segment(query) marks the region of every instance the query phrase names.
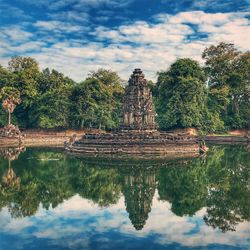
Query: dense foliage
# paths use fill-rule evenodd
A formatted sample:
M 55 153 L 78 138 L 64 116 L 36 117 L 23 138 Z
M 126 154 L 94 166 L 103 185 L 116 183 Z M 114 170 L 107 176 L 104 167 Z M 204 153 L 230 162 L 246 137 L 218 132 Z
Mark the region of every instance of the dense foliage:
M 118 126 L 120 117 L 121 103 L 124 90 L 121 84 L 121 80 L 117 74 L 117 73 L 108 70 L 100 69 L 96 72 L 90 73 L 88 78 L 82 83 L 77 85 L 73 90 L 70 97 L 70 102 L 75 104 L 73 107 L 71 104 L 71 120 L 70 118 L 71 124 L 70 125 L 74 128 L 92 127 L 106 129 L 114 128 Z
M 116 73 L 110 70 L 100 69 L 95 72 L 91 72 L 86 80 L 78 84 L 71 79 L 67 77 L 55 70 L 50 70 L 47 68 L 42 71 L 39 70 L 38 64 L 34 59 L 27 57 L 13 57 L 9 63 L 8 70 L 0 66 L 0 88 L 3 89 L 9 88 L 16 89 L 20 95 L 22 102 L 16 109 L 14 113 L 14 122 L 16 122 L 23 128 L 38 128 L 49 129 L 72 128 L 84 128 L 89 127 L 110 129 L 115 127 L 119 124 L 121 102 L 124 90 L 122 86 L 122 81 Z M 1 109 L 0 116 L 0 126 L 6 124 L 6 116 Z
M 213 109 L 217 108 L 217 111 L 225 124 L 226 128 L 250 128 L 250 52 L 241 52 L 236 49 L 233 44 L 220 43 L 219 45 L 210 47 L 205 50 L 202 55 L 203 59 L 205 59 L 205 68 L 208 78 L 208 84 L 210 91 L 210 108 Z
M 167 72 L 160 72 L 155 90 L 156 97 L 156 105 L 158 116 L 158 120 L 160 127 L 166 129 L 170 128 L 201 127 L 204 118 L 203 115 L 206 108 L 207 96 L 205 82 L 205 75 L 202 69 L 197 62 L 190 59 L 178 59 L 170 68 Z
M 250 52 L 241 52 L 236 49 L 233 44 L 220 43 L 219 45 L 206 48 L 201 56 L 205 61 L 205 66 L 203 69 L 196 61 L 189 59 L 179 59 L 171 65 L 169 70 L 158 73 L 157 83 L 153 88 L 159 125 L 163 129 L 194 127 L 206 132 L 223 131 L 228 129 L 245 128 L 249 128 L 250 122 Z
M 241 52 L 232 44 L 221 43 L 216 46 L 210 46 L 204 50 L 202 57 L 205 61 L 204 67 L 200 66 L 198 62 L 188 58 L 180 59 L 173 63 L 169 69 L 158 73 L 158 78 L 155 84 L 149 80 L 149 84 L 152 89 L 157 113 L 157 120 L 161 129 L 168 129 L 194 127 L 204 132 L 222 132 L 229 129 L 250 128 L 250 52 Z M 12 118 L 21 128 L 39 128 L 48 129 L 71 128 L 93 128 L 112 129 L 118 126 L 121 116 L 121 108 L 124 91 L 123 82 L 116 72 L 110 70 L 100 69 L 94 72 L 90 72 L 87 78 L 79 84 L 54 69 L 45 69 L 41 71 L 37 62 L 33 58 L 17 56 L 11 59 L 8 69 L 0 66 L 0 90 L 10 88 L 13 92 L 20 93 L 21 104 L 17 105 Z M 7 122 L 7 114 L 0 108 L 0 126 L 4 126 Z

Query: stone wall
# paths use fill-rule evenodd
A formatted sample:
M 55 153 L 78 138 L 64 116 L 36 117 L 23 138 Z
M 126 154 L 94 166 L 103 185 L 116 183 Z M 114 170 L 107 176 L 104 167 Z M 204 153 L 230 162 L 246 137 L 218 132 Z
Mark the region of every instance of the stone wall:
M 60 131 L 42 130 L 30 130 L 24 131 L 25 137 L 23 141 L 23 145 L 28 146 L 48 146 L 59 147 L 63 147 L 65 141 L 69 141 L 72 136 L 76 134 L 76 139 L 80 139 L 85 133 L 103 133 L 103 131 L 102 130 L 92 129 L 88 129 L 84 130 L 64 130 Z M 17 146 L 18 146 L 19 142 L 18 136 L 14 138 L 0 137 L 0 147 Z
M 167 155 L 172 156 L 177 154 L 181 157 L 189 155 L 195 156 L 195 155 L 199 154 L 199 146 L 197 138 L 192 136 L 191 137 L 178 135 L 174 135 L 167 133 L 154 132 L 144 133 L 133 131 L 133 132 L 105 134 L 85 134 L 80 140 L 76 140 L 74 143 L 66 145 L 66 149 L 71 152 L 77 153 L 90 154 L 118 154 L 141 155 Z

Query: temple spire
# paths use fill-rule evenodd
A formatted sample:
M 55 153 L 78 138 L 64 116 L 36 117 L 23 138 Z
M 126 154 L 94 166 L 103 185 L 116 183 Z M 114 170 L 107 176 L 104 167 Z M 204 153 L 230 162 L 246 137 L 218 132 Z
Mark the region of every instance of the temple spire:
M 155 112 L 154 105 L 152 99 L 152 94 L 150 90 L 142 70 L 137 68 L 133 72 L 128 82 L 129 83 L 125 90 L 125 96 L 123 104 L 123 118 L 121 126 L 121 129 L 126 130 L 157 130 L 157 125 L 155 122 Z

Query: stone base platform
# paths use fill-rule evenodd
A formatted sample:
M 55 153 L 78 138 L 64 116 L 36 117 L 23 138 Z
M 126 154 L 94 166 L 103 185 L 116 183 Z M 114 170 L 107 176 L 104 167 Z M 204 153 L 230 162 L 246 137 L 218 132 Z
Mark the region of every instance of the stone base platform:
M 101 134 L 87 134 L 83 135 L 81 139 L 76 141 L 72 141 L 68 143 L 65 143 L 65 149 L 70 152 L 80 154 L 92 154 L 96 155 L 113 154 L 140 155 L 178 155 L 184 157 L 190 155 L 194 156 L 199 154 L 199 145 L 198 140 L 196 137 L 184 135 L 174 135 L 169 133 L 165 133 L 154 131 L 135 131 L 131 132 L 127 131 L 128 132 L 120 132 Z
M 19 138 L 17 137 L 1 137 L 0 135 L 0 148 L 9 147 L 18 147 L 20 143 L 19 142 Z
M 65 130 L 59 131 L 39 130 L 27 130 L 22 133 L 26 135 L 25 136 L 22 140 L 22 145 L 26 147 L 64 147 L 64 142 L 69 140 L 74 134 L 76 138 L 76 139 L 80 139 L 85 132 L 90 132 L 87 130 Z M 0 148 L 3 147 L 18 147 L 20 144 L 19 138 L 18 136 L 14 137 L 1 137 L 0 135 Z M 95 130 L 93 129 L 89 131 L 95 131 L 98 133 L 99 130 Z

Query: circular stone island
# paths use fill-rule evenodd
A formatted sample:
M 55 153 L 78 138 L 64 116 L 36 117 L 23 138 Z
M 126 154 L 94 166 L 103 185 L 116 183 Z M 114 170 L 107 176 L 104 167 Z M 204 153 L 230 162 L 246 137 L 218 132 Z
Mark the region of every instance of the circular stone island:
M 199 145 L 195 137 L 184 136 L 176 134 L 162 133 L 157 131 L 153 132 L 129 131 L 126 132 L 122 131 L 120 132 L 101 134 L 87 134 L 83 135 L 81 139 L 76 141 L 72 141 L 72 143 L 65 143 L 65 149 L 68 151 L 79 154 L 87 154 L 102 155 L 106 154 L 135 155 L 143 155 L 168 156 L 176 158 L 191 156 L 199 156 Z
M 112 133 L 94 134 L 84 134 L 81 139 L 76 142 L 73 136 L 70 141 L 65 143 L 65 148 L 67 151 L 79 154 L 91 154 L 98 155 L 102 154 L 137 155 L 159 155 L 170 156 L 176 158 L 199 155 L 199 146 L 197 138 L 184 134 L 174 134 L 157 131 L 158 126 L 155 121 L 155 110 L 152 98 L 152 94 L 143 73 L 140 69 L 135 69 L 132 74 L 125 89 L 125 93 L 122 112 L 123 118 L 120 126 L 118 130 Z

